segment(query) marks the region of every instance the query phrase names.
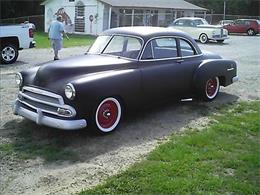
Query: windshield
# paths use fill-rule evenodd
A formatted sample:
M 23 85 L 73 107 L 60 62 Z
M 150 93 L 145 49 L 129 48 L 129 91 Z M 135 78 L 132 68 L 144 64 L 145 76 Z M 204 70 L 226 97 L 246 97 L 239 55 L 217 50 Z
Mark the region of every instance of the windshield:
M 137 59 L 141 49 L 142 45 L 142 40 L 139 38 L 127 36 L 119 35 L 114 35 L 113 37 L 109 36 L 99 36 L 96 40 L 95 42 L 90 49 L 88 53 L 93 54 L 104 54 L 111 55 L 119 57 L 123 57 L 133 59 Z
M 194 20 L 194 23 L 197 25 L 204 25 L 202 24 L 207 25 L 208 25 L 208 22 L 204 19 L 198 19 Z
M 88 52 L 90 54 L 100 54 L 104 49 L 111 37 L 112 36 L 101 36 L 97 37 L 97 38 L 94 43 L 90 48 Z

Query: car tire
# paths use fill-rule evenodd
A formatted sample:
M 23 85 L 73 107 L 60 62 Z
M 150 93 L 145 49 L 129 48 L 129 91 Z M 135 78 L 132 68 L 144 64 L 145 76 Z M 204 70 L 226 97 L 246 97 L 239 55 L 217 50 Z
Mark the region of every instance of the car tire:
M 1 63 L 8 64 L 14 63 L 17 60 L 18 56 L 18 50 L 16 46 L 12 44 L 8 44 L 1 47 L 1 53 L 0 57 L 1 59 Z
M 100 133 L 108 133 L 114 131 L 118 126 L 122 117 L 122 109 L 121 102 L 116 98 L 112 97 L 108 97 L 108 98 L 103 99 L 98 105 L 95 110 L 95 117 L 94 115 L 95 121 L 95 129 Z
M 219 92 L 220 84 L 219 78 L 217 77 L 211 77 L 213 78 L 209 78 L 205 80 L 199 90 L 199 94 L 201 98 L 205 101 L 211 101 L 216 98 Z
M 204 44 L 208 42 L 208 36 L 207 35 L 203 33 L 204 34 L 201 34 L 199 38 L 200 42 Z
M 216 42 L 221 44 L 225 41 L 223 40 L 217 40 L 218 41 Z
M 251 29 L 251 28 L 247 30 L 247 34 L 250 36 L 254 36 L 255 34 L 255 33 L 254 29 Z

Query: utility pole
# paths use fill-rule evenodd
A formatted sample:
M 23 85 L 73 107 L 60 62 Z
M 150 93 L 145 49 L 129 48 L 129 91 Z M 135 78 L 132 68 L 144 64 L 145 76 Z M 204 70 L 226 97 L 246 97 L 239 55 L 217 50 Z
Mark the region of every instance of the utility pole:
M 224 12 L 223 16 L 223 20 L 227 19 L 226 18 L 226 0 L 224 0 L 224 9 L 223 14 Z

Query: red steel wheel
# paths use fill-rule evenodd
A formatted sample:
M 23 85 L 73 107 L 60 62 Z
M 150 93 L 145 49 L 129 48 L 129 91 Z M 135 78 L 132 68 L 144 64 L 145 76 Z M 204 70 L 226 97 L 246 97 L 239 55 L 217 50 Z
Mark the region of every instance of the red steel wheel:
M 122 112 L 121 106 L 119 101 L 116 99 L 112 97 L 111 97 L 104 99 L 99 105 L 96 110 L 95 117 L 96 126 L 100 131 L 105 133 L 113 131 L 118 125 L 120 121 Z
M 212 78 L 208 80 L 207 81 L 205 87 L 205 92 L 206 98 L 207 100 L 211 100 L 215 98 L 217 95 L 218 94 L 220 85 L 219 84 L 219 78 L 217 77 L 213 77 L 215 78 Z

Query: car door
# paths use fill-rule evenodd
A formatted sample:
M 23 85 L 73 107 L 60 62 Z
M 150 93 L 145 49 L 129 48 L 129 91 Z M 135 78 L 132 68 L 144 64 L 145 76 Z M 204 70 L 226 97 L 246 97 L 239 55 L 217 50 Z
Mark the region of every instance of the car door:
M 192 70 L 186 70 L 193 67 L 191 63 L 186 63 L 182 65 L 183 61 L 181 58 L 178 48 L 178 42 L 176 38 L 172 37 L 160 37 L 152 40 L 147 44 L 142 56 L 141 60 L 140 67 L 142 78 L 143 94 L 144 92 L 145 97 L 156 98 L 169 95 L 178 95 L 189 89 L 187 89 L 190 85 L 190 77 L 192 77 Z

